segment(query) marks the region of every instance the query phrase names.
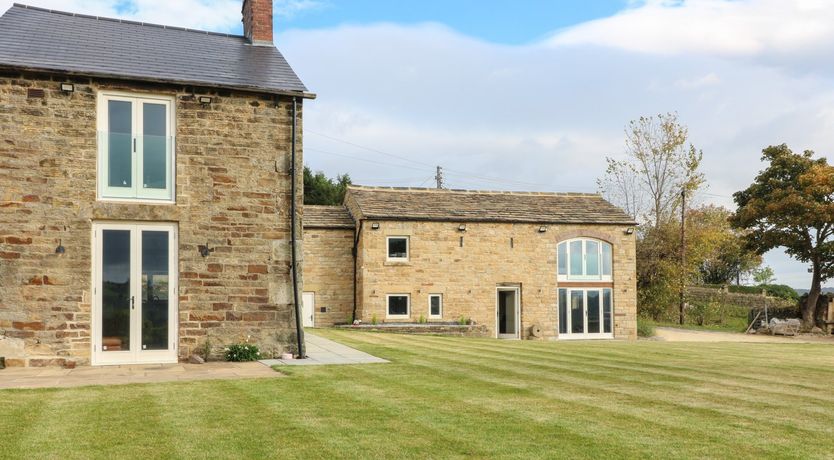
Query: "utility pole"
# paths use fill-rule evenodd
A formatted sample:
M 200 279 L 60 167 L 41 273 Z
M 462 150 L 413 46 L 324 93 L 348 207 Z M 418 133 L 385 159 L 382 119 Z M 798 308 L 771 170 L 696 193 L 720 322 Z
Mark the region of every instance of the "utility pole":
M 680 272 L 680 287 L 679 322 L 680 326 L 684 324 L 685 316 L 685 294 L 686 272 L 686 258 L 685 235 L 685 223 L 686 201 L 686 189 L 684 188 L 681 192 L 681 214 L 680 245 Z
M 439 189 L 443 189 L 444 187 L 443 176 L 442 171 L 442 167 L 438 165 L 436 168 L 436 174 L 435 178 L 436 182 L 436 188 Z

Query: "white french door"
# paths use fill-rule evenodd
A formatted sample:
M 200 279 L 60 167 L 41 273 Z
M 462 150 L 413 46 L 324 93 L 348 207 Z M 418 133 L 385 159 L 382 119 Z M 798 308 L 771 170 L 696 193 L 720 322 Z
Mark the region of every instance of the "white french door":
M 596 339 L 613 338 L 613 304 L 611 288 L 562 288 L 558 289 L 559 339 Z
M 177 226 L 172 223 L 93 223 L 93 316 L 92 365 L 177 362 L 176 342 L 177 338 Z

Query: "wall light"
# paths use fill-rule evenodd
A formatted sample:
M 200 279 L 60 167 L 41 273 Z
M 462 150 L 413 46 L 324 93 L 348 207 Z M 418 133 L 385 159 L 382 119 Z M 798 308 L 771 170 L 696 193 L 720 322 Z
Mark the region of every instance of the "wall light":
M 62 244 L 62 240 L 59 239 L 59 245 L 56 247 L 55 252 L 57 254 L 64 254 L 65 252 L 65 248 Z
M 202 104 L 207 105 L 212 103 L 212 98 L 208 96 L 199 96 L 198 101 Z
M 465 232 L 466 230 L 466 224 L 460 224 L 458 228 L 458 231 Z
M 73 92 L 74 90 L 74 84 L 70 83 L 61 83 L 60 87 L 62 92 Z
M 210 253 L 214 252 L 215 248 L 210 248 L 208 242 L 204 245 L 198 245 L 198 250 L 201 256 L 203 257 L 207 257 Z
M 378 230 L 380 228 L 380 224 L 378 223 L 372 223 L 371 228 L 373 230 Z
M 539 227 L 538 231 L 539 233 L 543 233 L 547 231 L 548 227 L 545 225 L 543 225 Z
M 627 235 L 631 235 L 633 234 L 635 230 L 634 227 L 628 227 L 627 229 L 626 227 L 625 234 Z

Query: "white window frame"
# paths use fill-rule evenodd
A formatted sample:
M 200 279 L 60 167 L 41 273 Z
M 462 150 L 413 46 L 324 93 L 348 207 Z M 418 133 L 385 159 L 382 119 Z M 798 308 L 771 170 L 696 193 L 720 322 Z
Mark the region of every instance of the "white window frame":
M 175 204 L 176 179 L 175 98 L 171 96 L 124 92 L 102 91 L 97 94 L 97 169 L 96 173 L 97 185 L 97 200 L 102 201 L 124 201 L 157 204 Z M 144 103 L 162 104 L 166 106 L 167 127 L 170 144 L 167 158 L 166 179 L 167 188 L 163 190 L 155 189 L 146 189 L 142 187 L 143 169 L 142 155 L 143 149 L 143 140 L 141 134 L 143 130 L 142 107 Z M 109 156 L 107 137 L 109 133 L 108 101 L 123 101 L 132 103 L 132 139 L 137 144 L 132 156 L 132 188 L 108 187 Z
M 439 293 L 429 294 L 428 299 L 428 317 L 431 319 L 441 319 L 443 316 L 443 294 Z M 433 315 L 431 310 L 432 306 L 431 301 L 432 303 L 432 298 L 436 298 L 435 297 L 439 298 L 439 314 Z
M 386 303 L 385 307 L 386 311 L 386 319 L 406 319 L 410 318 L 411 307 L 411 303 L 410 294 L 400 293 L 396 293 L 392 294 L 386 294 Z M 406 297 L 407 301 L 407 313 L 404 315 L 390 315 L 390 297 Z
M 592 281 L 609 282 L 613 281 L 613 245 L 605 241 L 593 238 L 581 237 L 560 241 L 557 245 L 557 281 Z M 571 242 L 582 241 L 582 275 L 571 275 Z M 597 243 L 597 255 L 599 259 L 598 267 L 599 275 L 587 275 L 587 256 L 586 247 L 588 241 Z M 611 249 L 611 274 L 603 275 L 604 270 L 603 245 L 608 245 Z M 566 244 L 566 274 L 558 274 L 559 266 L 559 253 L 558 249 L 562 244 Z
M 404 236 L 392 235 L 386 237 L 386 261 L 393 262 L 407 262 L 410 257 L 410 236 Z M 390 241 L 393 239 L 405 239 L 406 243 L 406 257 L 390 257 Z
M 557 293 L 557 316 L 559 325 L 565 324 L 566 328 L 564 333 L 560 332 L 558 326 L 556 331 L 557 335 L 560 340 L 584 339 L 610 339 L 614 338 L 614 326 L 615 308 L 614 289 L 610 287 L 590 287 L 562 288 L 558 288 Z M 600 332 L 596 333 L 575 333 L 571 332 L 571 322 L 572 310 L 570 306 L 571 293 L 576 292 L 582 292 L 583 304 L 583 331 L 588 331 L 588 317 L 587 313 L 588 305 L 588 291 L 597 291 L 599 296 L 599 304 Z M 611 332 L 605 333 L 604 316 L 605 292 L 606 290 L 610 291 L 610 304 L 611 315 L 609 320 Z M 566 290 L 566 317 L 562 319 L 560 310 L 558 290 Z

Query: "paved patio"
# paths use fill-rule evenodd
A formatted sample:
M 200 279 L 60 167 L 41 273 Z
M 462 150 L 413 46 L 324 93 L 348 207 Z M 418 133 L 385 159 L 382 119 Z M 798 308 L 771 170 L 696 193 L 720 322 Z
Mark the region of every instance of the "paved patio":
M 184 381 L 262 378 L 280 378 L 282 374 L 271 369 L 271 365 L 310 365 L 345 364 L 387 363 L 388 361 L 321 337 L 306 331 L 305 336 L 308 359 L 287 360 L 273 359 L 244 363 L 222 362 L 211 362 L 203 364 L 184 364 L 98 366 L 94 367 L 86 366 L 73 369 L 66 369 L 53 367 L 39 368 L 7 368 L 0 371 L 0 389 L 25 388 L 73 387 L 93 385 L 111 385 Z
M 74 369 L 50 368 L 8 368 L 0 371 L 0 389 L 21 388 L 72 387 L 92 385 L 112 385 L 125 384 L 228 379 L 273 378 L 281 377 L 281 374 L 258 362 L 237 363 L 227 362 L 211 362 L 203 364 L 123 365 L 119 366 L 87 366 Z
M 351 364 L 388 363 L 388 361 L 339 343 L 316 335 L 308 331 L 305 331 L 305 341 L 307 358 L 289 360 L 273 359 L 261 360 L 260 362 L 269 366 L 276 365 L 318 365 Z

